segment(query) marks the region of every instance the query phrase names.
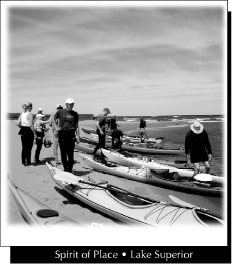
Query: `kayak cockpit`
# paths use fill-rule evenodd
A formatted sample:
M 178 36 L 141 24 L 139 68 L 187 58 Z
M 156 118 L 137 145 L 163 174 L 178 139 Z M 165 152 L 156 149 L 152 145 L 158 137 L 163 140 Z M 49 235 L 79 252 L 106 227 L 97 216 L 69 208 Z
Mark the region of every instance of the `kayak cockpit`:
M 135 207 L 141 206 L 145 207 L 149 206 L 154 205 L 154 203 L 150 201 L 146 200 L 146 198 L 143 199 L 143 198 L 132 196 L 128 194 L 121 193 L 116 190 L 115 191 L 111 189 L 109 190 L 107 190 L 107 192 L 112 198 L 116 200 L 122 204 L 126 204 L 128 207 L 128 205 L 133 206 L 137 206 Z
M 223 226 L 224 224 L 224 220 L 215 215 L 211 213 L 204 212 L 196 208 L 194 208 L 193 211 L 193 213 L 197 220 L 204 225 L 207 226 L 211 227 L 212 226 Z

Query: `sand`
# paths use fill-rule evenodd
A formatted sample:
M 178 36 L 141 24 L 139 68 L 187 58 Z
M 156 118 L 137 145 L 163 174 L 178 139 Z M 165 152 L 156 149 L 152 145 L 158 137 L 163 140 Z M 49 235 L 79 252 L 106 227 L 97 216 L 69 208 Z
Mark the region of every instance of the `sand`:
M 18 134 L 19 129 L 16 125 L 15 121 L 6 121 L 7 135 L 6 147 L 2 153 L 2 163 L 6 160 L 4 164 L 6 169 L 2 175 L 2 219 L 6 219 L 2 222 L 2 245 L 8 246 L 17 245 L 125 245 L 156 245 L 182 245 L 183 241 L 180 236 L 184 236 L 185 245 L 223 245 L 226 241 L 226 232 L 217 232 L 223 237 L 217 241 L 212 238 L 213 233 L 208 232 L 206 236 L 195 244 L 194 237 L 187 236 L 183 233 L 176 235 L 176 233 L 167 240 L 162 231 L 155 229 L 154 234 L 157 239 L 155 240 L 150 237 L 150 230 L 146 231 L 139 229 L 134 232 L 134 227 L 126 225 L 99 212 L 74 198 L 57 186 L 50 176 L 45 162 L 50 161 L 54 164 L 55 162 L 52 151 L 52 147 L 48 148 L 43 147 L 40 154 L 41 164 L 34 164 L 30 167 L 26 167 L 21 164 L 21 140 Z M 74 155 L 75 162 L 73 170 L 77 178 L 84 179 L 89 176 L 97 182 L 103 180 L 132 192 L 155 199 L 169 202 L 173 202 L 168 195 L 173 195 L 182 200 L 195 205 L 207 208 L 211 211 L 218 214 L 223 215 L 224 209 L 223 199 L 219 198 L 188 194 L 181 192 L 174 191 L 113 176 L 94 171 L 82 161 L 77 152 Z M 5 180 L 7 176 L 21 189 L 49 207 L 70 218 L 77 222 L 81 226 L 77 233 L 73 231 L 67 235 L 64 231 L 60 232 L 54 232 L 46 238 L 46 232 L 36 228 L 31 229 L 22 217 L 20 212 L 7 185 Z M 94 121 L 80 121 L 80 127 L 91 128 L 95 127 Z M 32 152 L 32 159 L 34 156 L 36 146 L 34 144 Z M 195 236 L 198 241 L 198 236 L 196 232 L 192 232 L 192 236 Z M 89 136 L 81 130 L 81 136 Z M 124 236 L 124 232 L 116 230 L 124 228 L 126 236 Z M 128 122 L 120 122 L 121 125 L 126 126 Z M 138 234 L 140 237 L 144 236 L 143 240 L 138 239 Z M 55 229 L 50 229 L 49 234 Z M 132 126 L 128 124 L 128 130 Z M 172 129 L 163 127 L 162 129 Z M 61 164 L 59 168 L 63 169 Z M 110 229 L 110 233 L 106 232 Z
M 43 147 L 41 151 L 40 158 L 43 163 L 39 164 L 33 163 L 32 167 L 26 167 L 21 164 L 21 149 L 22 149 L 20 137 L 18 134 L 19 129 L 16 125 L 16 121 L 8 121 L 7 124 L 9 136 L 9 143 L 8 141 L 10 157 L 7 172 L 10 178 L 17 186 L 37 199 L 46 205 L 73 219 L 82 225 L 92 226 L 91 225 L 107 226 L 121 226 L 121 223 L 102 214 L 78 201 L 58 187 L 56 185 L 49 175 L 45 162 L 50 160 L 54 165 L 54 159 L 52 149 L 52 147 L 48 148 Z M 222 213 L 221 199 L 181 193 L 133 181 L 128 180 L 97 172 L 94 171 L 84 163 L 78 155 L 78 152 L 74 152 L 75 163 L 73 167 L 73 170 L 76 176 L 81 178 L 90 177 L 97 181 L 106 180 L 110 183 L 141 195 L 145 195 L 157 199 L 170 202 L 168 194 L 175 194 L 177 197 L 194 204 L 205 207 L 205 206 L 215 213 Z M 8 195 L 7 214 L 8 224 L 17 225 L 19 224 L 26 225 L 26 224 L 21 215 L 10 192 Z M 94 128 L 95 124 L 91 119 L 87 121 L 80 121 L 80 127 L 90 128 Z M 35 153 L 36 145 L 34 144 L 32 152 L 32 162 Z M 81 136 L 88 136 L 81 129 L 80 131 Z M 120 122 L 121 125 L 126 125 L 127 122 Z M 64 169 L 62 165 L 57 166 L 62 169 Z

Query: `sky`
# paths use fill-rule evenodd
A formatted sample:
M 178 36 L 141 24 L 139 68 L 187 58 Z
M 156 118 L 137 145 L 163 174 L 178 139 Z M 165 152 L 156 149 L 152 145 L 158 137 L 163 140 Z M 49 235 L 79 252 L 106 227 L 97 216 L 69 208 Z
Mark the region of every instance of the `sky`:
M 65 104 L 66 99 L 70 97 L 75 100 L 74 110 L 81 114 L 100 114 L 105 107 L 110 108 L 111 112 L 117 115 L 153 115 L 223 114 L 226 94 L 226 80 L 225 76 L 226 68 L 226 38 L 224 34 L 227 24 L 223 3 L 217 7 L 208 2 L 203 6 L 196 2 L 195 6 L 177 5 L 157 5 L 153 3 L 141 5 L 136 5 L 132 2 L 127 5 L 120 4 L 115 6 L 109 4 L 79 5 L 75 2 L 71 5 L 58 5 L 54 2 L 48 6 L 44 4 L 36 5 L 12 5 L 7 10 L 6 32 L 7 42 L 7 80 L 4 86 L 7 92 L 7 112 L 22 112 L 21 105 L 29 101 L 33 103 L 34 114 L 40 106 L 44 109 L 44 113 L 49 114 L 54 111 L 58 103 Z

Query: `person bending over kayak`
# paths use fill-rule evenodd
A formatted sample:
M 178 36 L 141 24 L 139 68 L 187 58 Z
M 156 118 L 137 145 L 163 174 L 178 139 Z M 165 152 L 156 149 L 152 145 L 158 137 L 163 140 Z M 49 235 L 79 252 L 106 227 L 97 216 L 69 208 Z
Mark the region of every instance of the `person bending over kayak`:
M 112 139 L 112 147 L 113 149 L 117 149 L 121 150 L 122 141 L 123 135 L 122 131 L 117 129 L 117 126 L 113 131 L 111 135 Z
M 73 173 L 72 172 L 72 170 L 74 162 L 74 151 L 75 143 L 79 143 L 80 141 L 79 118 L 79 117 L 78 113 L 72 110 L 74 106 L 74 99 L 69 97 L 66 101 L 66 108 L 64 109 L 59 109 L 55 114 L 53 119 L 58 121 L 56 128 L 58 131 L 58 135 L 61 154 L 61 158 L 64 169 L 64 171 Z
M 37 146 L 35 153 L 34 161 L 37 162 L 42 162 L 39 159 L 40 152 L 42 147 L 44 135 L 45 126 L 43 125 L 49 123 L 49 120 L 45 121 L 42 120 L 42 118 L 46 115 L 41 114 L 37 114 L 36 117 L 36 119 L 34 123 L 34 129 L 36 133 L 36 137 L 35 138 Z
M 208 135 L 206 131 L 201 123 L 197 121 L 196 121 L 190 126 L 190 130 L 187 132 L 185 140 L 185 152 L 187 160 L 187 166 L 190 167 L 190 165 L 191 161 L 194 165 L 194 176 L 200 173 L 200 162 L 203 162 L 205 166 L 206 172 L 207 173 L 209 173 L 211 166 L 210 164 L 212 160 L 212 153 L 211 146 L 209 140 Z
M 105 133 L 106 127 L 106 122 L 107 124 L 106 116 L 111 113 L 110 112 L 109 108 L 104 108 L 103 111 L 103 113 L 98 115 L 96 119 L 96 125 L 97 129 L 96 130 L 98 137 L 98 143 L 93 152 L 93 155 L 95 158 L 97 150 L 100 148 L 105 148 L 105 139 L 106 131 Z M 104 157 L 103 155 L 102 153 L 102 157 Z
M 121 126 L 117 123 L 116 116 L 117 115 L 113 114 L 113 117 L 109 119 L 108 128 L 110 128 L 111 132 L 111 133 L 116 129 L 118 129 L 116 128 Z

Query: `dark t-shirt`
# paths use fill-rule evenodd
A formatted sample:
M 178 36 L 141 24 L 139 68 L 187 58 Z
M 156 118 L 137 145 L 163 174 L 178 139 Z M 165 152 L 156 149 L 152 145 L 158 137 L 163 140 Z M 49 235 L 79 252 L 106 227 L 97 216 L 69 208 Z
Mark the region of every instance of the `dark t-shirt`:
M 208 154 L 212 154 L 211 146 L 209 141 L 207 131 L 206 133 L 205 128 L 200 134 L 196 134 L 190 130 L 186 135 L 185 142 L 185 152 L 186 154 L 190 153 L 190 155 L 201 154 L 207 153 Z
M 111 118 L 110 122 L 110 126 L 111 130 L 114 130 L 116 128 L 117 128 L 116 120 L 117 122 L 116 118 L 112 117 L 114 118 Z
M 75 130 L 79 121 L 79 116 L 77 112 L 73 111 L 74 110 L 69 111 L 65 109 L 61 109 L 57 111 L 54 116 L 54 120 L 59 119 L 59 125 L 61 128 L 61 130 Z
M 123 137 L 123 134 L 121 130 L 116 129 L 116 130 L 113 131 L 111 135 L 112 139 L 112 145 L 118 147 L 120 146 L 118 145 L 122 143 L 121 142 L 120 137 Z
M 145 120 L 141 120 L 140 123 L 140 128 L 146 128 L 146 121 Z

